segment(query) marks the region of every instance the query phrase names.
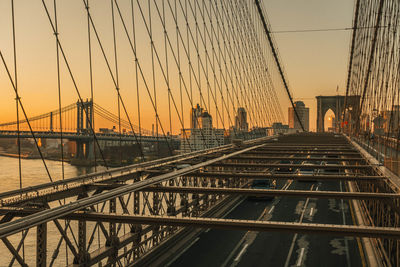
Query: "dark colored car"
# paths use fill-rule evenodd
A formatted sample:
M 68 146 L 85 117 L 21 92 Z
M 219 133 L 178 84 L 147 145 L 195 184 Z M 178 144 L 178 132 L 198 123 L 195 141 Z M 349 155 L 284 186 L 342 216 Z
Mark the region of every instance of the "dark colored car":
M 276 184 L 275 180 L 265 179 L 255 179 L 252 181 L 251 188 L 254 189 L 274 189 L 276 188 Z M 256 196 L 251 196 L 248 198 L 253 199 L 261 199 L 270 200 L 274 198 L 273 196 L 258 197 Z

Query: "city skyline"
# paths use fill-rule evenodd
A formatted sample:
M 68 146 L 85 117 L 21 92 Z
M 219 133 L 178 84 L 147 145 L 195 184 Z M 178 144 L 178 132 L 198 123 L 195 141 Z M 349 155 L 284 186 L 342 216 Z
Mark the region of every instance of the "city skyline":
M 16 26 L 18 70 L 18 88 L 29 116 L 38 115 L 57 108 L 57 88 L 55 61 L 55 41 L 42 6 L 28 1 L 16 2 Z M 85 20 L 85 13 L 81 3 L 73 2 L 69 3 L 59 3 L 60 15 L 59 23 L 60 29 L 60 38 L 69 58 L 81 92 L 84 98 L 90 97 L 90 86 L 87 49 L 83 44 L 87 41 L 87 27 Z M 335 93 L 336 85 L 345 83 L 334 82 L 330 78 L 330 84 L 322 87 L 313 85 L 314 90 L 307 90 L 305 82 L 299 79 L 299 69 L 294 68 L 295 64 L 300 67 L 299 62 L 295 63 L 294 48 L 304 52 L 308 50 L 307 46 L 291 46 L 293 50 L 288 50 L 288 44 L 295 42 L 310 42 L 319 38 L 321 34 L 279 34 L 275 35 L 287 73 L 295 100 L 312 95 L 316 91 L 329 94 Z M 106 99 L 117 99 L 115 88 L 104 64 L 101 59 L 101 52 L 92 35 L 93 47 L 93 54 L 97 59 L 93 61 L 94 67 L 94 99 L 114 113 L 118 113 L 116 106 Z M 100 2 L 92 7 L 94 21 L 101 31 L 100 36 L 107 51 L 107 56 L 111 61 L 112 55 L 112 43 L 110 21 L 99 20 L 99 16 L 104 16 L 109 13 L 109 3 Z M 281 13 L 280 8 L 287 5 L 281 4 L 276 1 L 263 1 L 264 5 L 269 12 L 269 17 L 273 30 L 277 31 L 299 27 L 310 28 L 309 20 L 298 24 L 295 16 L 286 22 L 276 15 Z M 134 123 L 138 125 L 137 101 L 135 87 L 135 80 L 131 77 L 121 74 L 119 78 L 120 91 L 128 107 L 128 113 Z M 3 102 L 0 108 L 0 122 L 15 121 L 15 104 L 12 100 L 15 96 L 3 69 L 0 73 L 0 85 L 4 90 Z M 140 83 L 141 128 L 151 129 L 155 121 L 149 119 L 155 115 L 151 103 L 147 98 L 148 94 L 152 95 L 153 85 L 149 84 L 150 93 L 146 92 L 143 82 Z M 132 55 L 120 24 L 117 28 L 118 44 L 121 51 L 118 58 L 119 69 L 128 69 L 131 75 L 135 71 L 130 56 L 124 57 L 120 54 Z M 6 60 L 12 65 L 12 59 L 11 18 L 9 14 L 0 18 L 0 34 L 10 37 L 0 44 Z M 68 104 L 76 101 L 76 94 L 70 79 L 66 72 L 65 65 L 61 64 L 61 74 L 63 103 Z M 168 110 L 168 94 L 165 84 L 162 80 L 160 69 L 156 73 L 157 96 L 159 100 L 156 107 L 161 111 Z M 234 117 L 229 118 L 226 112 L 218 114 L 210 105 L 210 112 L 215 118 L 215 123 L 222 128 L 222 120 L 226 129 L 235 124 Z M 213 97 L 206 94 L 200 96 L 197 92 L 193 92 L 192 103 L 200 103 L 204 104 L 213 103 Z M 329 5 L 338 10 L 342 9 L 347 12 L 340 12 L 342 18 L 348 16 L 345 21 L 351 22 L 351 13 L 343 2 Z M 151 64 L 142 58 L 146 55 L 142 52 L 139 56 L 146 75 L 151 79 Z M 178 95 L 179 80 L 170 76 L 170 87 L 174 95 Z M 277 93 L 279 101 L 285 106 L 290 106 L 284 90 L 278 89 Z M 315 129 L 314 108 L 315 104 L 304 100 L 311 109 L 311 130 Z M 314 3 L 307 3 L 303 1 L 297 18 L 307 16 L 306 7 Z M 178 133 L 180 128 L 178 115 L 172 113 L 174 123 L 172 127 L 174 133 Z M 144 42 L 138 42 L 138 47 L 150 55 L 148 45 Z M 143 23 L 137 26 L 137 34 L 145 34 L 145 27 Z M 183 114 L 187 114 L 188 106 L 191 106 L 187 98 L 184 98 L 184 109 Z M 160 112 L 160 119 L 166 124 L 168 119 L 165 112 Z M 328 26 L 337 23 L 340 19 L 335 19 L 331 21 L 327 19 L 324 25 Z M 155 34 L 155 42 L 163 42 L 162 34 Z M 228 108 L 228 103 L 223 104 L 220 99 L 216 101 L 220 108 Z M 207 82 L 202 74 L 199 82 L 203 88 Z M 1 8 L 5 10 L 10 8 L 9 3 L 1 2 Z M 30 27 L 34 27 L 38 29 L 34 34 L 25 31 Z M 78 19 L 66 21 L 71 15 L 74 11 Z M 153 23 L 154 32 L 160 30 L 160 24 Z M 188 116 L 183 116 L 183 124 L 189 125 Z M 124 10 L 129 10 L 129 5 L 122 4 Z M 330 45 L 340 47 L 341 42 L 337 42 Z M 250 124 L 254 117 L 249 110 Z M 324 4 L 317 4 L 316 8 L 324 7 L 326 0 Z M 287 122 L 286 112 L 282 112 L 285 118 L 283 122 Z M 44 51 L 54 51 L 45 56 Z M 42 101 L 44 94 L 49 101 Z M 339 37 L 348 33 L 339 32 Z M 305 53 L 295 52 L 298 56 Z M 225 99 L 229 99 L 229 95 L 225 95 Z M 31 18 L 28 13 L 34 14 Z M 28 22 L 24 17 L 30 18 Z M 308 75 L 312 74 L 311 69 Z

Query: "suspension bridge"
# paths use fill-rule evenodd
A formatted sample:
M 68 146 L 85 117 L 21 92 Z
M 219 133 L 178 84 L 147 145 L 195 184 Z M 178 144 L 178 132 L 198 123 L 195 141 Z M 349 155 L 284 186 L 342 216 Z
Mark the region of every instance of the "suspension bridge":
M 145 129 L 141 129 L 137 126 L 133 126 L 134 132 L 125 130 L 130 127 L 129 121 L 118 119 L 118 117 L 90 100 L 85 101 L 72 104 L 57 110 L 22 120 L 5 123 L 0 124 L 0 138 L 31 138 L 50 139 L 74 141 L 77 147 L 75 157 L 80 160 L 80 164 L 84 163 L 81 159 L 86 159 L 91 162 L 95 159 L 94 145 L 97 143 L 98 150 L 112 144 L 116 146 L 121 142 L 124 144 L 138 144 L 142 145 L 147 144 L 174 143 L 174 148 L 180 140 L 174 139 L 170 136 L 166 136 L 163 138 L 155 136 L 154 132 L 149 131 Z M 112 124 L 112 129 L 100 128 L 97 132 L 90 127 L 95 115 L 98 121 L 102 120 L 103 125 Z M 120 125 L 123 129 L 122 134 L 114 131 L 116 125 Z M 83 115 L 88 113 L 88 117 Z M 64 122 L 61 126 L 59 122 Z M 136 132 L 141 134 L 134 134 Z
M 318 96 L 317 133 L 308 132 L 300 107 L 294 103 L 290 84 L 268 19 L 265 1 L 140 0 L 68 1 L 49 0 L 22 2 L 11 0 L 0 4 L 2 19 L 0 34 L 5 41 L 0 47 L 0 86 L 8 90 L 1 101 L 6 112 L 1 115 L 0 138 L 16 150 L 17 159 L 3 165 L 5 158 L 0 156 L 2 185 L 0 192 L 0 266 L 259 266 L 400 266 L 400 234 L 399 121 L 399 41 L 400 5 L 397 1 L 379 0 L 355 0 L 346 92 L 344 96 Z M 64 145 L 59 146 L 60 163 L 54 164 L 44 156 L 40 140 L 76 141 L 79 157 L 106 163 L 102 142 L 111 141 L 117 149 L 113 153 L 120 154 L 125 143 L 137 144 L 140 151 L 137 163 L 117 168 L 95 166 L 84 174 L 78 176 L 64 158 Z M 283 106 L 291 106 L 298 126 L 293 133 L 270 132 L 274 125 L 284 122 Z M 169 151 L 168 156 L 150 160 L 145 157 L 146 144 L 156 147 L 163 143 Z M 40 157 L 34 161 L 23 159 L 21 153 L 26 137 L 31 140 Z M 334 110 L 336 122 L 329 133 L 325 133 L 323 119 L 328 108 Z

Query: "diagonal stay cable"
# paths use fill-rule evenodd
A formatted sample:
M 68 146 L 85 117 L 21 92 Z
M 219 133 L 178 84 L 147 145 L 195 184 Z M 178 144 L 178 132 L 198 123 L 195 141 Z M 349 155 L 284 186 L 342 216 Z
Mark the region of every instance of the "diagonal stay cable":
M 96 27 L 95 26 L 92 16 L 88 9 L 88 6 L 86 0 L 82 0 L 85 7 L 88 11 L 89 20 L 94 32 L 104 59 L 115 87 L 118 88 L 117 85 L 116 80 L 110 66 L 108 59 L 106 55 Z M 118 98 L 120 99 L 123 109 L 128 120 L 131 125 L 131 129 L 134 134 L 135 138 L 139 143 L 139 141 L 135 132 L 129 116 L 123 100 L 119 90 L 117 90 Z M 171 146 L 166 135 L 158 114 L 156 114 L 156 119 L 159 121 L 161 129 L 168 146 L 169 150 L 172 152 Z M 152 104 L 154 109 L 155 109 L 155 105 L 148 88 L 147 82 L 145 81 L 143 72 L 139 64 L 139 69 L 141 73 L 147 90 Z M 144 156 L 142 149 L 141 147 L 141 152 Z
M 10 72 L 3 55 L 2 51 L 0 49 L 0 57 L 5 68 L 11 84 L 13 89 L 15 92 L 17 101 L 18 101 L 25 118 L 31 133 L 34 140 L 35 145 L 38 151 L 45 168 L 47 174 L 51 182 L 53 182 L 53 180 L 50 173 L 48 168 L 41 150 L 36 137 L 27 116 L 25 109 L 23 105 L 19 94 L 16 87 L 13 79 Z
M 54 34 L 60 50 L 62 56 L 65 64 L 68 70 L 68 72 L 74 87 L 79 99 L 80 105 L 85 106 L 75 79 L 63 48 L 59 39 L 59 37 L 54 25 L 53 21 L 51 17 L 48 9 L 46 4 L 44 0 L 42 0 L 42 3 L 48 18 L 49 22 Z M 100 146 L 94 130 L 92 126 L 92 123 L 89 123 L 90 129 L 96 142 L 96 145 L 100 148 Z M 108 166 L 105 160 L 105 158 L 102 150 L 101 149 L 99 151 L 100 153 L 103 161 L 106 168 L 108 169 Z M 89 117 L 89 115 L 86 109 L 83 109 L 86 116 L 87 121 L 91 121 Z

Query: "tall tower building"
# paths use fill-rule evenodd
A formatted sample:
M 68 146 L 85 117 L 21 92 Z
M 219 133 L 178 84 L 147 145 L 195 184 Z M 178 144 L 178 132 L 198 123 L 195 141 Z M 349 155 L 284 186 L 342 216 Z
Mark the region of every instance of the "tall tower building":
M 240 131 L 248 131 L 247 113 L 244 107 L 239 107 L 237 111 L 237 115 L 235 118 L 235 128 Z
M 182 153 L 214 147 L 224 145 L 224 129 L 217 129 L 213 128 L 212 121 L 212 117 L 207 111 L 202 108 L 197 104 L 195 108 L 192 108 L 190 112 L 191 120 L 191 128 L 181 130 L 181 149 Z
M 199 127 L 197 128 L 206 129 L 212 129 L 212 118 L 210 114 L 206 111 L 202 113 L 199 119 Z
M 190 116 L 190 128 L 193 129 L 200 128 L 199 123 L 200 118 L 203 112 L 203 108 L 200 107 L 198 103 L 196 106 L 196 107 L 191 109 Z
M 294 104 L 296 110 L 298 114 L 302 124 L 304 127 L 305 131 L 309 131 L 309 108 L 305 106 L 305 104 L 301 101 L 296 101 Z M 301 130 L 301 125 L 298 120 L 294 111 L 293 107 L 289 107 L 288 112 L 289 112 L 288 116 L 289 122 L 289 128 L 298 129 L 296 130 Z

